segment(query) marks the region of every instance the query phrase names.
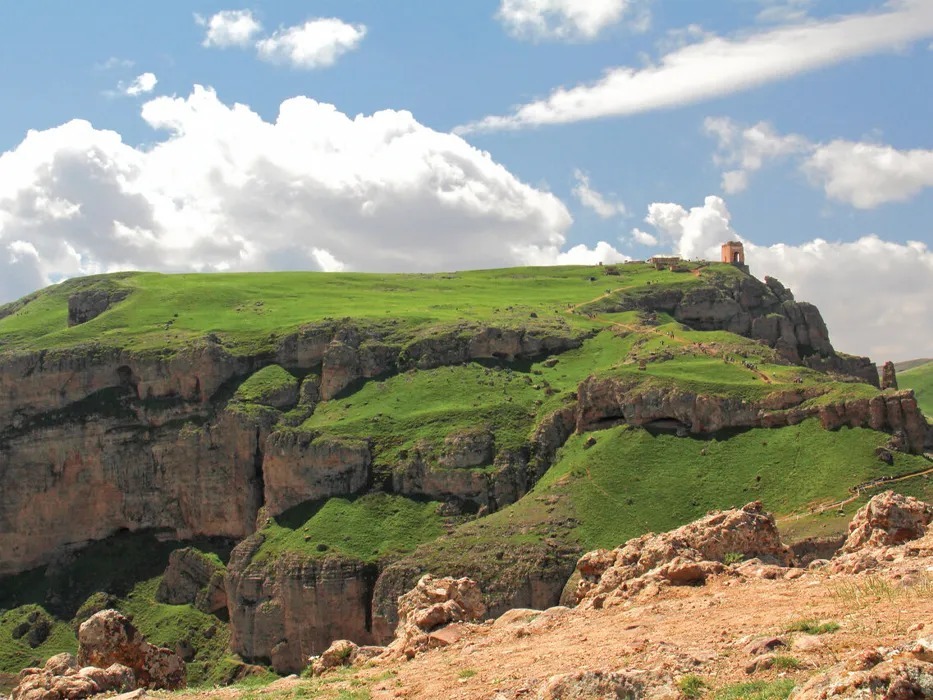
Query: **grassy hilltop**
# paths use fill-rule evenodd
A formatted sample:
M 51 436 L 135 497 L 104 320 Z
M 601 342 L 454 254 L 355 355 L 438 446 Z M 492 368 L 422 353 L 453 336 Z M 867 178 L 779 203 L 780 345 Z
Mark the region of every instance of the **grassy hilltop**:
M 915 393 L 921 409 L 928 417 L 933 417 L 933 361 L 925 361 L 924 363 L 899 372 L 897 376 L 899 386 L 906 389 L 912 389 Z
M 468 324 L 525 329 L 556 329 L 581 339 L 578 347 L 551 357 L 477 360 L 427 369 L 414 368 L 360 382 L 308 413 L 273 410 L 268 398 L 283 390 L 296 391 L 303 374 L 271 363 L 238 381 L 222 405 L 213 407 L 269 415 L 275 430 L 370 445 L 375 477 L 367 492 L 302 504 L 264 522 L 253 562 L 262 567 L 285 555 L 314 560 L 337 555 L 379 566 L 483 577 L 494 596 L 504 597 L 528 575 L 566 570 L 580 553 L 598 547 L 613 547 L 638 534 L 674 528 L 712 509 L 738 506 L 757 499 L 780 516 L 782 529 L 792 538 L 840 533 L 845 517 L 885 485 L 929 499 L 933 494 L 929 476 L 913 476 L 933 467 L 926 457 L 896 453 L 888 464 L 875 456 L 890 436 L 864 428 L 822 429 L 817 419 L 778 429 L 756 428 L 685 437 L 618 424 L 569 437 L 541 479 L 520 500 L 489 514 L 452 510 L 433 500 L 393 492 L 401 465 L 414 454 L 423 455 L 431 473 L 493 481 L 502 467 L 496 460 L 445 471 L 440 465 L 451 435 L 489 434 L 498 454 L 531 454 L 530 441 L 548 418 L 576 401 L 578 387 L 589 377 L 618 380 L 646 392 L 659 388 L 754 403 L 795 391 L 806 395 L 800 409 L 878 395 L 874 386 L 794 365 L 769 346 L 730 332 L 694 330 L 662 312 L 607 310 L 606 300 L 735 284 L 746 276 L 734 266 L 703 263 L 675 272 L 641 264 L 512 269 L 432 274 L 281 273 L 178 275 L 123 273 L 67 281 L 0 308 L 0 357 L 35 351 L 79 353 L 99 348 L 166 356 L 214 338 L 230 355 L 261 357 L 272 352 L 286 336 L 312 324 L 345 319 L 379 328 L 383 338 L 399 346 Z M 227 653 L 227 623 L 192 607 L 156 604 L 154 595 L 170 551 L 177 545 L 138 535 L 122 535 L 56 564 L 0 582 L 0 675 L 76 646 L 74 628 L 99 597 L 134 615 L 141 630 L 159 644 L 195 643 L 197 653 L 189 675 L 196 685 L 232 679 L 239 662 Z M 90 289 L 114 296 L 112 308 L 81 325 L 68 326 L 68 297 Z M 900 386 L 915 388 L 927 414 L 933 413 L 933 362 L 899 374 Z M 51 634 L 35 647 L 20 632 L 32 614 L 49 619 Z M 226 562 L 230 546 L 214 546 L 212 551 Z

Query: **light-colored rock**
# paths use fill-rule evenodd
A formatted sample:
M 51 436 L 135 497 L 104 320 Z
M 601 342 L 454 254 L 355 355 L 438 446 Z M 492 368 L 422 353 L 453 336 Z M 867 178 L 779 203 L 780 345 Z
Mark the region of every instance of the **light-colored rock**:
M 582 607 L 599 607 L 629 598 L 650 584 L 669 585 L 693 585 L 705 581 L 706 577 L 724 570 L 723 560 L 730 554 L 737 553 L 771 563 L 788 565 L 792 554 L 781 542 L 773 517 L 763 512 L 761 503 L 751 503 L 740 509 L 713 513 L 699 520 L 667 533 L 646 535 L 631 540 L 614 551 L 599 550 L 583 555 L 576 566 L 581 577 L 575 594 Z
M 539 690 L 537 696 L 538 700 L 638 700 L 647 697 L 644 683 L 640 675 L 622 672 L 594 671 L 580 671 L 551 677 Z
M 413 589 L 399 598 L 398 605 L 399 622 L 395 638 L 387 650 L 387 655 L 411 658 L 421 651 L 437 645 L 438 640 L 432 641 L 431 633 L 451 623 L 476 621 L 482 619 L 486 612 L 481 593 L 476 583 L 470 579 L 436 578 L 430 575 L 424 575 Z
M 184 661 L 171 650 L 155 646 L 147 642 L 125 616 L 114 610 L 104 610 L 92 616 L 80 626 L 78 635 L 79 645 L 78 661 L 81 665 L 107 668 L 116 663 L 131 668 L 139 687 L 174 690 L 186 686 L 186 669 Z
M 858 511 L 849 526 L 849 534 L 839 553 L 848 554 L 864 549 L 896 545 L 922 537 L 933 518 L 933 506 L 915 498 L 888 491 L 873 497 L 865 506 Z
M 359 650 L 359 646 L 353 642 L 348 640 L 336 640 L 318 657 L 312 657 L 311 662 L 312 675 L 319 676 L 327 671 L 335 668 L 353 665 L 356 659 Z

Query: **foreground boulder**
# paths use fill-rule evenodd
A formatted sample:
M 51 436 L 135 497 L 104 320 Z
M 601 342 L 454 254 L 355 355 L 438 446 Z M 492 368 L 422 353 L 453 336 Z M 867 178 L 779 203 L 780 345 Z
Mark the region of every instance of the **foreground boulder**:
M 399 597 L 398 602 L 399 621 L 395 639 L 388 647 L 386 655 L 413 658 L 418 652 L 443 644 L 443 635 L 436 634 L 438 630 L 452 623 L 481 620 L 487 613 L 478 584 L 470 578 L 453 579 L 449 577 L 436 579 L 430 575 L 424 575 L 411 591 Z
M 904 496 L 889 490 L 872 498 L 863 508 L 858 511 L 849 526 L 849 534 L 840 551 L 841 554 L 852 553 L 863 549 L 898 545 L 922 537 L 933 519 L 933 506 L 910 496 Z
M 186 683 L 186 666 L 181 657 L 173 651 L 150 644 L 145 639 L 125 616 L 115 610 L 104 610 L 94 615 L 79 627 L 79 646 L 78 661 L 81 665 L 105 668 L 113 664 L 120 664 L 131 669 L 135 675 L 136 687 L 172 690 L 184 687 Z
M 49 658 L 43 668 L 27 668 L 20 672 L 18 685 L 12 691 L 10 700 L 76 700 L 100 693 L 115 691 L 127 691 L 136 687 L 136 680 L 133 671 L 127 667 L 119 664 L 113 664 L 105 668 L 89 667 L 81 668 L 74 656 L 66 652 Z
M 791 551 L 781 542 L 773 516 L 764 512 L 761 502 L 754 502 L 742 508 L 713 513 L 701 519 L 670 532 L 659 534 L 650 533 L 631 540 L 613 551 L 599 550 L 585 554 L 578 562 L 577 568 L 580 578 L 575 594 L 579 605 L 596 608 L 628 598 L 651 584 L 662 585 L 694 585 L 703 583 L 707 576 L 725 570 L 724 562 L 734 558 L 755 558 L 766 564 L 788 566 L 792 559 Z
M 828 698 L 882 698 L 886 700 L 910 700 L 933 697 L 933 638 L 926 638 L 901 648 L 890 650 L 868 649 L 846 660 L 815 676 L 791 694 L 791 700 L 824 700 Z

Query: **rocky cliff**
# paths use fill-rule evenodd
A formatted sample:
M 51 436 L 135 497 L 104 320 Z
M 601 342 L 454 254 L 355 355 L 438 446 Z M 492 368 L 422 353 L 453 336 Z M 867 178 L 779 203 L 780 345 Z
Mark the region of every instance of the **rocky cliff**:
M 722 279 L 713 284 L 687 290 L 665 287 L 654 290 L 648 286 L 636 294 L 613 295 L 592 305 L 591 310 L 609 312 L 636 310 L 669 313 L 678 321 L 696 330 L 724 330 L 761 341 L 777 350 L 789 361 L 823 371 L 852 376 L 879 387 L 877 371 L 869 358 L 848 356 L 836 352 L 830 341 L 827 327 L 818 309 L 810 303 L 796 301 L 792 293 L 776 279 L 766 277 L 764 282 L 750 276 Z

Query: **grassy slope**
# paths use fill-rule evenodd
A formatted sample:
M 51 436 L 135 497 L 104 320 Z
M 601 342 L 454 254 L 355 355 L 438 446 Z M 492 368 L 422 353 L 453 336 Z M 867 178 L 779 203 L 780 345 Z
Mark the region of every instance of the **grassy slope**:
M 933 417 L 933 361 L 903 371 L 897 375 L 899 387 L 906 389 L 913 389 L 917 397 L 920 408 L 927 416 Z
M 529 309 L 554 314 L 597 297 L 609 289 L 640 288 L 649 282 L 655 285 L 693 286 L 703 282 L 694 276 L 655 270 L 647 265 L 629 265 L 620 276 L 602 276 L 596 267 L 519 268 L 439 274 L 389 274 L 289 272 L 170 275 L 151 273 L 124 273 L 114 276 L 73 280 L 44 290 L 30 302 L 0 322 L 0 349 L 13 350 L 71 347 L 89 342 L 133 349 L 172 350 L 213 332 L 242 352 L 253 352 L 270 347 L 276 336 L 322 319 L 347 317 L 373 321 L 398 320 L 404 325 L 415 326 L 465 320 L 527 323 Z M 75 290 L 97 284 L 116 285 L 132 290 L 130 296 L 91 322 L 67 328 L 67 299 Z M 712 265 L 723 274 L 731 274 L 729 266 Z

